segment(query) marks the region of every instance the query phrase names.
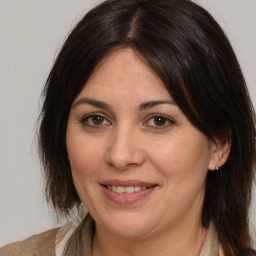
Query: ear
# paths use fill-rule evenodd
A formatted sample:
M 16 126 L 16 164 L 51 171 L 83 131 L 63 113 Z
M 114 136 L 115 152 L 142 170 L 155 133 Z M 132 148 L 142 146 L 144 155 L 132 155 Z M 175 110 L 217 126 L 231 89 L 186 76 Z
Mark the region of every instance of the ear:
M 229 155 L 231 146 L 231 141 L 229 140 L 225 142 L 218 140 L 216 140 L 216 142 L 211 144 L 211 156 L 208 167 L 208 170 L 214 171 L 216 170 L 216 166 L 220 167 L 225 164 L 226 161 Z

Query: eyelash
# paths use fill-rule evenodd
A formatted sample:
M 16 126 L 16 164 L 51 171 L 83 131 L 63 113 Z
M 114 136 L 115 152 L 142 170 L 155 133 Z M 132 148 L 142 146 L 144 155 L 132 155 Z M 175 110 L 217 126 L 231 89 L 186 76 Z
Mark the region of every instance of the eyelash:
M 101 128 L 102 126 L 106 126 L 111 124 L 105 117 L 104 115 L 98 113 L 94 113 L 89 115 L 88 115 L 84 117 L 82 117 L 80 123 L 81 121 L 82 125 L 93 128 Z M 103 124 L 93 124 L 92 118 L 101 118 L 103 121 Z M 107 122 L 109 123 L 105 124 L 104 123 L 104 122 L 108 121 Z M 89 120 L 91 121 L 88 121 Z
M 169 117 L 166 116 L 162 114 L 153 114 L 147 119 L 146 123 L 149 123 L 152 119 L 154 123 L 155 120 L 156 122 L 156 118 L 160 118 L 165 122 L 164 125 L 155 125 L 155 126 L 147 124 L 147 126 L 151 126 L 154 129 L 162 129 L 167 128 L 173 124 L 175 124 L 174 120 Z M 166 123 L 167 121 L 167 125 Z
M 147 118 L 147 121 L 143 123 L 145 125 L 150 127 L 154 129 L 163 129 L 168 127 L 175 123 L 173 119 L 162 114 L 152 114 L 151 116 Z M 82 125 L 92 128 L 101 128 L 104 126 L 106 126 L 111 125 L 111 121 L 110 123 L 107 118 L 103 115 L 98 113 L 94 113 L 81 118 L 80 123 L 81 121 Z M 156 121 L 156 118 L 162 119 L 161 121 L 165 122 L 164 123 L 163 125 L 151 125 L 149 124 L 151 120 L 154 122 Z M 93 124 L 93 122 L 92 118 L 93 118 L 101 118 L 99 119 L 103 122 L 99 124 Z

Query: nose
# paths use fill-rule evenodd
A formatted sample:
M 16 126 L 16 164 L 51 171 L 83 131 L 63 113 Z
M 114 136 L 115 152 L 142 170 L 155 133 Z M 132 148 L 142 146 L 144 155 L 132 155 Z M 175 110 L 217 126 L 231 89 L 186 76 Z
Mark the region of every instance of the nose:
M 109 144 L 107 148 L 105 157 L 108 164 L 113 166 L 117 169 L 123 170 L 128 168 L 133 167 L 139 166 L 143 164 L 145 160 L 145 156 L 144 152 L 141 147 L 142 143 L 139 135 L 138 137 L 138 132 L 135 131 L 126 127 L 115 130 L 112 135 L 109 141 Z

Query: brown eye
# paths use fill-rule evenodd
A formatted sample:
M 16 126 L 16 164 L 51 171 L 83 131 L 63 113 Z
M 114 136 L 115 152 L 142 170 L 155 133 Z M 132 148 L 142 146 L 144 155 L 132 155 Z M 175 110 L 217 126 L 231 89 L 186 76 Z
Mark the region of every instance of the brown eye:
M 155 117 L 154 118 L 154 124 L 157 126 L 165 126 L 167 121 L 167 119 L 163 117 L 159 117 L 161 116 L 157 117 L 159 116 Z
M 170 118 L 166 116 L 164 116 L 161 114 L 156 114 L 152 116 L 151 115 L 151 119 L 150 117 L 145 124 L 145 125 L 150 127 L 158 129 L 157 128 L 161 129 L 159 128 L 166 128 L 172 125 L 173 123 L 174 125 L 174 121 Z
M 81 121 L 82 124 L 90 127 L 99 127 L 107 125 L 110 125 L 110 123 L 105 117 L 98 114 L 91 114 L 91 115 L 84 117 Z
M 104 119 L 102 116 L 95 116 L 97 115 L 91 117 L 92 121 L 93 124 L 97 125 L 101 125 L 103 123 Z

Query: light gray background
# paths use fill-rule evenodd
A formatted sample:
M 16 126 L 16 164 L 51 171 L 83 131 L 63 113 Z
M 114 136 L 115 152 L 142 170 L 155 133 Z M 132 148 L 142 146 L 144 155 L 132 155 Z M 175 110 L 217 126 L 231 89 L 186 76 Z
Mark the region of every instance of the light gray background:
M 62 44 L 64 39 L 70 30 L 84 13 L 100 1 L 94 0 L 0 0 L 0 163 L 1 167 L 0 172 L 0 246 L 13 241 L 25 239 L 29 235 L 41 232 L 54 226 L 53 218 L 49 212 L 43 197 L 42 187 L 43 183 L 35 145 L 36 124 L 40 107 L 40 95 L 46 79 L 58 50 Z M 229 37 L 242 67 L 255 105 L 256 101 L 256 90 L 255 86 L 256 76 L 256 0 L 198 0 L 197 2 L 204 6 L 220 23 Z M 254 192 L 252 221 L 256 220 L 256 196 Z

